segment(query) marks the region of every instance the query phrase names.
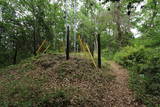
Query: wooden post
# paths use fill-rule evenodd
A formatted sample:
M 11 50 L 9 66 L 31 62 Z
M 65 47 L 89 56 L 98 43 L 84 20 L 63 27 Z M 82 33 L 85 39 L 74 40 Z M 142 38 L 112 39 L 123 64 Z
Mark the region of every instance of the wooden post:
M 100 41 L 101 43 L 100 38 L 100 34 L 98 34 L 97 40 L 98 38 L 97 42 L 98 40 L 98 67 L 101 68 L 101 45 Z
M 69 60 L 69 50 L 70 46 L 69 39 L 69 34 L 70 30 L 69 32 L 69 26 L 67 26 L 67 33 L 66 37 L 67 35 L 66 40 L 67 38 L 66 43 L 67 46 L 66 47 L 66 60 Z

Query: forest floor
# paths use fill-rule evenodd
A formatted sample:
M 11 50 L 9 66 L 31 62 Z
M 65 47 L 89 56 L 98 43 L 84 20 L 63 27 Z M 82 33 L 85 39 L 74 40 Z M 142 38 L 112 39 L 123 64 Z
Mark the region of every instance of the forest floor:
M 111 91 L 110 91 L 108 96 L 110 96 L 112 100 L 111 103 L 112 107 L 145 107 L 145 105 L 141 104 L 138 103 L 135 98 L 132 91 L 128 88 L 128 80 L 129 78 L 128 71 L 118 64 L 112 61 L 109 61 L 108 63 L 110 66 L 111 72 L 112 70 L 111 74 L 115 76 L 115 80 L 113 85 L 110 86 L 112 87 L 109 87 Z
M 46 107 L 44 106 L 53 107 L 96 107 L 146 107 L 143 105 L 138 103 L 135 99 L 132 92 L 128 87 L 128 74 L 127 70 L 123 68 L 119 65 L 114 62 L 110 61 L 109 60 L 108 64 L 103 65 L 102 70 L 96 70 L 93 64 L 89 59 L 85 58 L 76 57 L 72 57 L 67 62 L 64 55 L 45 54 L 47 55 L 43 55 L 29 59 L 18 65 L 9 67 L 5 70 L 0 70 L 0 106 L 13 106 L 42 107 Z

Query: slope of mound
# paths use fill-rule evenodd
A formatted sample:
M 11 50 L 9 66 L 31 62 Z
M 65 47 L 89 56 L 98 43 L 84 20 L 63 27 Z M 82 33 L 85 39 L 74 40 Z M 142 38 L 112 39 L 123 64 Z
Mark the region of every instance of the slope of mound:
M 74 57 L 67 61 L 65 60 L 65 56 L 60 55 L 46 54 L 48 55 L 43 55 L 33 59 L 31 61 L 20 64 L 15 67 L 11 67 L 4 71 L 0 71 L 0 106 L 18 106 L 35 107 L 39 106 L 44 107 L 49 106 L 53 107 L 82 106 L 104 106 L 108 104 L 107 96 L 108 92 L 107 86 L 109 86 L 111 82 L 110 82 L 114 77 L 106 72 L 96 70 L 93 65 L 90 61 L 85 59 Z

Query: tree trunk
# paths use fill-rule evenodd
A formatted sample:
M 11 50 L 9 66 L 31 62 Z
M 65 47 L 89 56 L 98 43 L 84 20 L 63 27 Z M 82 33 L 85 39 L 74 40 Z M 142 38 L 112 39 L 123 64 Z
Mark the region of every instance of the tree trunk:
M 123 40 L 121 28 L 121 23 L 120 10 L 120 3 L 116 3 L 115 6 L 114 19 L 115 22 L 117 27 L 116 28 L 116 33 L 117 31 L 115 38 L 117 42 L 119 47 L 121 47 L 123 44 L 122 40 L 123 42 Z

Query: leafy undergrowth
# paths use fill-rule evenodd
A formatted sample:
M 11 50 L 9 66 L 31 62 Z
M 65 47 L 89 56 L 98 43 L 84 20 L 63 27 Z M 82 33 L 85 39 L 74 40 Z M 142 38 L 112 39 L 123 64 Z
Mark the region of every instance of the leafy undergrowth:
M 137 98 L 137 99 L 145 104 L 149 107 L 159 107 L 160 105 L 160 56 L 159 51 L 160 53 L 160 48 L 146 48 L 143 46 L 128 46 L 124 48 L 119 52 L 115 55 L 114 60 L 125 67 L 131 71 L 130 74 L 130 79 L 129 84 L 131 89 L 134 91 Z
M 61 55 L 47 54 L 43 55 L 29 59 L 20 64 L 16 66 L 12 66 L 6 69 L 1 70 L 0 75 L 0 106 L 9 106 L 38 107 L 43 107 L 50 106 L 54 107 L 81 106 L 104 106 L 107 104 L 107 100 L 100 100 L 103 99 L 107 99 L 106 95 L 107 95 L 108 90 L 106 86 L 110 85 L 114 77 L 106 72 L 96 70 L 93 65 L 90 61 L 85 59 L 74 57 L 67 61 L 65 60 L 65 56 Z

